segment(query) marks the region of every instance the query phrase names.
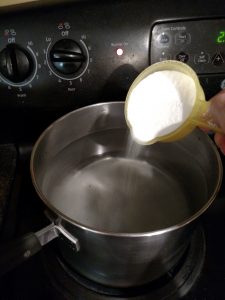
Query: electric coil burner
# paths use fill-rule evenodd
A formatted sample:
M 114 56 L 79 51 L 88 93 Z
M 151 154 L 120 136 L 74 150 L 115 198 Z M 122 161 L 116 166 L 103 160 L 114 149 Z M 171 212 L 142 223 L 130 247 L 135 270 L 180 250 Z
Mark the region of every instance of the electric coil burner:
M 98 300 L 111 299 L 130 299 L 139 300 L 152 299 L 156 300 L 165 299 L 175 299 L 180 298 L 187 294 L 196 282 L 202 269 L 205 258 L 205 239 L 203 229 L 199 226 L 194 233 L 189 246 L 185 253 L 178 263 L 168 272 L 160 278 L 146 285 L 138 287 L 124 289 L 122 288 L 112 288 L 104 286 L 87 279 L 74 271 L 66 264 L 60 256 L 55 245 L 51 245 L 51 247 L 46 247 L 45 251 L 43 251 L 43 260 L 46 271 L 50 281 L 56 293 L 57 299 L 83 299 Z

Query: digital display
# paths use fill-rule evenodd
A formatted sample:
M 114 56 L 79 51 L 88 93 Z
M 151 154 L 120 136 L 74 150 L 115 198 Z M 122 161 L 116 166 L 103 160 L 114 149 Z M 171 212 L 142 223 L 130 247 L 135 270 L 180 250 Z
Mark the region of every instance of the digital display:
M 220 31 L 218 35 L 217 34 L 216 42 L 219 44 L 225 43 L 225 29 L 224 31 Z

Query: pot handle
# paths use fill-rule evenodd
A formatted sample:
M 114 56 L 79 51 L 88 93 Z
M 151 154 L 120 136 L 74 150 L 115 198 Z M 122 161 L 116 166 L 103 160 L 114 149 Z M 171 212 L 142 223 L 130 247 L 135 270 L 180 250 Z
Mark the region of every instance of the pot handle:
M 60 235 L 61 234 L 70 242 L 74 250 L 77 252 L 80 250 L 80 245 L 78 239 L 77 239 L 66 230 L 61 224 L 59 219 L 56 220 L 48 226 L 35 233 L 35 235 L 38 239 L 41 245 L 42 246 L 43 246 Z
M 0 246 L 0 276 L 1 276 L 10 271 L 35 254 L 40 251 L 42 246 L 41 245 L 39 240 L 34 233 L 29 233 L 15 240 L 7 242 L 6 244 Z
M 15 240 L 7 242 L 6 244 L 0 246 L 0 276 L 1 276 L 8 272 L 12 270 L 19 265 L 41 250 L 43 246 L 60 235 L 61 234 L 68 240 L 70 241 L 75 251 L 79 251 L 80 248 L 78 240 L 71 235 L 68 231 L 61 226 L 60 222 L 52 223 L 39 231 L 35 233 L 29 233 Z

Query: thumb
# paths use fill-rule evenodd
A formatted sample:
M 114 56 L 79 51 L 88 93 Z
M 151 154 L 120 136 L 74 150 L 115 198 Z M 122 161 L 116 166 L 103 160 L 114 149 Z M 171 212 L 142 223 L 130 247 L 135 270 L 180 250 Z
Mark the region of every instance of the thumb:
M 208 101 L 210 101 L 209 114 L 212 118 L 215 123 L 221 128 L 225 135 L 225 90 L 223 90 L 217 94 Z

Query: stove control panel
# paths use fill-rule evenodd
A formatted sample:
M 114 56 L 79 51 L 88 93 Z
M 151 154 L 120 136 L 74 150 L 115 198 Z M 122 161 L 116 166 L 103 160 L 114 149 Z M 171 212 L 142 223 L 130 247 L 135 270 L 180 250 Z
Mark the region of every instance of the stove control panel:
M 139 1 L 133 0 L 123 1 L 119 0 L 101 1 L 84 0 L 64 1 L 60 3 L 38 4 L 34 5 L 24 4 L 19 8 L 4 10 L 0 10 L 0 108 L 9 111 L 13 108 L 17 115 L 17 110 L 35 113 L 41 111 L 62 113 L 97 102 L 114 101 L 123 101 L 130 86 L 139 73 L 153 63 L 167 59 L 174 59 L 182 61 L 190 65 L 198 74 L 207 98 L 209 98 L 225 86 L 225 18 L 221 18 L 221 6 L 201 0 L 191 6 L 186 0 L 181 0 L 179 7 L 171 5 L 170 9 L 162 11 L 163 3 L 167 4 L 166 0 L 161 0 L 158 5 L 155 1 L 143 0 Z M 224 0 L 218 0 L 223 6 Z M 141 18 L 136 17 L 141 14 Z
M 124 100 L 128 89 L 137 75 L 149 65 L 149 37 L 150 27 L 148 22 L 145 30 L 139 31 L 135 30 L 142 25 L 135 21 L 127 27 L 124 23 L 125 18 L 131 18 L 139 5 L 134 0 L 129 4 L 118 4 L 122 7 L 119 14 L 124 16 L 120 19 L 118 13 L 110 8 L 117 4 L 101 5 L 101 10 L 96 9 L 96 5 L 90 1 L 77 1 L 73 3 L 50 5 L 29 10 L 23 9 L 13 12 L 1 13 L 0 36 L 0 108 L 13 108 L 52 111 L 69 111 L 76 108 L 101 101 L 119 101 Z M 132 34 L 128 34 L 130 30 Z
M 158 24 L 153 27 L 151 42 L 151 63 L 153 63 L 168 59 L 175 59 L 186 63 L 192 67 L 198 74 L 206 74 L 225 73 L 225 19 L 210 19 L 208 20 L 197 20 L 177 22 L 165 23 Z M 225 87 L 225 80 L 224 85 Z

